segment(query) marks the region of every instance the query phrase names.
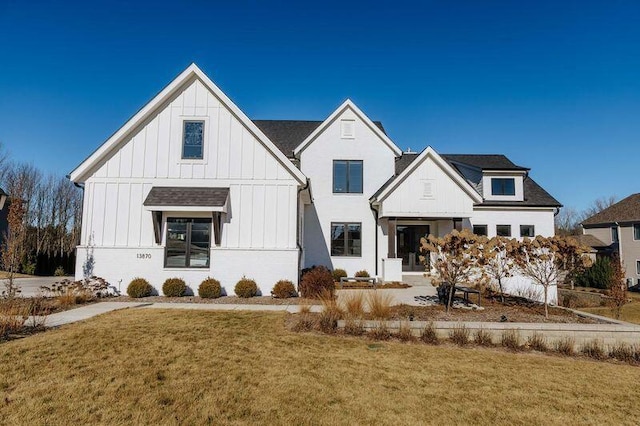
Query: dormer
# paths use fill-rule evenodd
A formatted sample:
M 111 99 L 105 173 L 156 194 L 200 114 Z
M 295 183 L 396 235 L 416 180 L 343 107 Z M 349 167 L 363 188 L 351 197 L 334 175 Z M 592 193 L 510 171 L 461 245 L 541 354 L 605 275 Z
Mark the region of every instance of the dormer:
M 482 181 L 482 194 L 484 199 L 490 201 L 524 201 L 524 196 L 523 183 L 526 176 L 526 171 L 521 171 L 517 172 L 512 170 L 506 171 L 491 171 L 483 170 Z

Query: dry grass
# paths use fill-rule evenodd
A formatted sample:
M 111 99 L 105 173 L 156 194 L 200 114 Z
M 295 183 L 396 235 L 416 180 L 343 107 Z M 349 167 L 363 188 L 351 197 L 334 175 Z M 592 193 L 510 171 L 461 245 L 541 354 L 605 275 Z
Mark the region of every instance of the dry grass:
M 14 278 L 33 278 L 36 276 L 24 274 L 18 273 L 14 273 Z M 0 280 L 3 280 L 8 278 L 9 274 L 8 272 L 4 271 L 0 271 Z
M 474 340 L 473 338 L 474 343 L 480 346 L 483 346 L 488 347 L 493 346 L 493 340 L 491 332 L 488 331 L 483 329 L 478 329 L 474 335 Z
M 345 295 L 341 299 L 343 309 L 346 315 L 355 318 L 360 318 L 364 317 L 365 297 L 363 292 L 352 292 Z
M 87 321 L 0 345 L 0 424 L 442 424 L 630 424 L 639 417 L 640 367 L 524 353 L 517 354 L 485 349 L 462 350 L 451 346 L 409 345 L 394 341 L 374 343 L 364 339 L 289 332 L 284 328 L 284 313 L 129 310 L 107 314 Z M 466 401 L 463 410 L 459 401 Z
M 520 335 L 518 330 L 512 330 L 506 330 L 502 332 L 501 339 L 501 346 L 510 350 L 517 351 L 521 349 L 521 340 Z
M 546 352 L 550 349 L 547 341 L 543 334 L 537 332 L 529 336 L 527 340 L 527 345 L 530 349 L 541 352 Z
M 470 330 L 466 328 L 467 327 L 463 324 L 457 325 L 450 331 L 450 340 L 454 343 L 460 346 L 466 346 L 470 341 Z
M 624 305 L 621 310 L 620 320 L 638 324 L 640 324 L 640 294 L 628 292 L 628 295 L 631 299 L 631 301 Z M 591 308 L 581 308 L 582 311 L 612 318 L 616 318 L 614 310 L 609 307 L 593 307 Z
M 366 295 L 366 299 L 369 312 L 372 318 L 382 320 L 390 318 L 392 313 L 392 305 L 394 301 L 393 296 L 387 293 L 376 291 L 369 291 Z
M 560 354 L 568 356 L 571 356 L 575 354 L 575 339 L 568 337 L 563 338 L 559 339 L 554 342 L 554 350 Z

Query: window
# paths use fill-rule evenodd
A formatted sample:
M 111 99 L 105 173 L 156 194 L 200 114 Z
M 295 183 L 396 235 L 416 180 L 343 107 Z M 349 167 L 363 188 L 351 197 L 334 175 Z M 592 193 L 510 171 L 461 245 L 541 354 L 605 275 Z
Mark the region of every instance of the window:
M 640 261 L 637 260 L 636 263 L 636 271 L 637 275 L 640 275 Z
M 456 219 L 453 219 L 453 229 L 454 229 L 459 232 L 462 231 L 462 219 Z
M 361 256 L 361 223 L 331 223 L 331 256 Z
M 488 229 L 487 225 L 474 225 L 473 228 L 473 233 L 476 235 L 483 236 L 487 236 L 488 234 Z
M 619 242 L 618 227 L 616 226 L 612 227 L 611 228 L 611 235 L 612 243 L 617 243 Z
M 492 195 L 507 196 L 511 196 L 515 195 L 515 178 L 491 178 Z
M 535 229 L 534 225 L 520 225 L 520 236 L 523 237 L 531 237 L 531 238 L 535 237 Z
M 333 160 L 333 193 L 363 193 L 363 162 L 360 160 Z
M 507 237 L 511 237 L 511 225 L 497 225 L 496 228 L 496 235 L 498 236 Z
M 640 224 L 634 224 L 633 226 L 633 230 L 634 240 L 640 240 Z
M 341 138 L 346 139 L 353 139 L 355 136 L 355 120 L 347 119 L 343 119 L 345 120 L 341 120 Z
M 170 268 L 204 268 L 209 267 L 210 255 L 210 249 L 211 219 L 173 218 L 167 218 L 167 230 L 165 254 L 165 267 Z
M 203 159 L 203 145 L 204 125 L 204 121 L 184 121 L 183 136 L 183 142 L 182 159 Z

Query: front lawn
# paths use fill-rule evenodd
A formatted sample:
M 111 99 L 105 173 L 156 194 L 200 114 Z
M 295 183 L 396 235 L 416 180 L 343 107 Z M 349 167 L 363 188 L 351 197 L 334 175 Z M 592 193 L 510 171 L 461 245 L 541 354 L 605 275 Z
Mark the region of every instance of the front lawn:
M 497 424 L 616 424 L 633 423 L 639 417 L 640 369 L 636 367 L 532 354 L 514 354 L 504 351 L 369 341 L 365 339 L 290 332 L 285 329 L 285 313 L 215 312 L 136 309 L 116 312 L 73 325 L 0 345 L 0 423 L 13 424 L 254 424 Z
M 621 314 L 619 320 L 640 324 L 640 294 L 631 292 L 627 292 L 627 296 L 629 297 L 630 301 L 622 307 Z M 578 308 L 581 310 L 587 312 L 612 318 L 615 318 L 615 313 L 612 308 L 604 306 L 605 307 L 600 307 Z

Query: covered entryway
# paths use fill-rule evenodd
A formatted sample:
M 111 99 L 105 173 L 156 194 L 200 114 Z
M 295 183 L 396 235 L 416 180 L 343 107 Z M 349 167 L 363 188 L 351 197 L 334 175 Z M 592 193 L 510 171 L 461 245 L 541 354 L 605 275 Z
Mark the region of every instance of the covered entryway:
M 397 242 L 397 256 L 402 259 L 402 272 L 415 272 L 424 271 L 425 267 L 420 260 L 421 253 L 420 252 L 421 243 L 420 242 L 422 238 L 426 238 L 430 233 L 430 225 L 406 225 L 398 224 L 396 228 Z M 427 255 L 427 262 L 430 260 Z

